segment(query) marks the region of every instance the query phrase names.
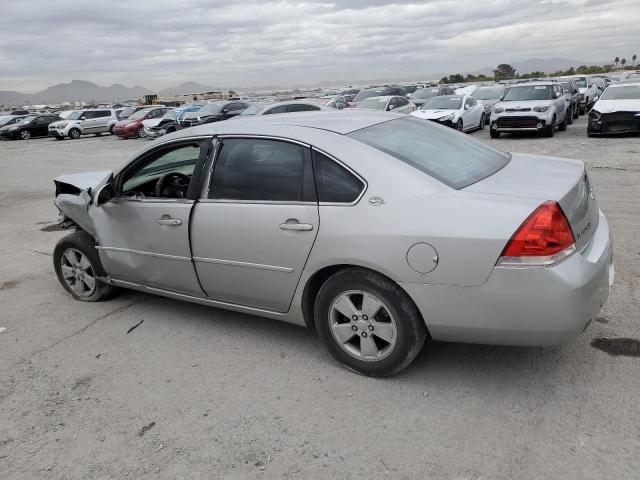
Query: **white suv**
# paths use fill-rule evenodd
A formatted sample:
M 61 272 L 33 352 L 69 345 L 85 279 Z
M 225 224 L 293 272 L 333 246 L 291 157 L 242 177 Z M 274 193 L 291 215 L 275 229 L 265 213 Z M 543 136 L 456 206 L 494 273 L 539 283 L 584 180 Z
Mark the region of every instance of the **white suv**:
M 570 113 L 568 108 L 566 98 L 560 83 L 553 81 L 531 82 L 510 85 L 505 92 L 499 102 L 494 105 L 490 118 L 490 137 L 499 138 L 502 132 L 536 131 L 550 137 L 554 135 L 556 125 L 560 131 L 566 130 Z
M 82 135 L 89 134 L 94 134 L 99 135 L 103 133 L 112 133 L 113 128 L 118 121 L 116 112 L 112 109 L 90 109 L 88 110 L 77 110 L 72 112 L 66 119 L 51 123 L 48 128 L 49 136 L 52 136 L 59 140 L 66 138 L 77 139 Z

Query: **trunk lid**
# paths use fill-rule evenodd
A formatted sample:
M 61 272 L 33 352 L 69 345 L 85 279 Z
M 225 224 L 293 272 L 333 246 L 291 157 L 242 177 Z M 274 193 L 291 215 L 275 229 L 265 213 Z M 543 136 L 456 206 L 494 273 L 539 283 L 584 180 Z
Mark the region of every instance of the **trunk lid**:
M 557 201 L 566 215 L 574 234 L 578 251 L 585 247 L 593 236 L 599 222 L 599 208 L 583 163 L 579 161 L 532 155 L 514 153 L 508 165 L 491 176 L 464 189 L 469 192 L 524 198 L 535 198 L 542 203 L 549 200 Z

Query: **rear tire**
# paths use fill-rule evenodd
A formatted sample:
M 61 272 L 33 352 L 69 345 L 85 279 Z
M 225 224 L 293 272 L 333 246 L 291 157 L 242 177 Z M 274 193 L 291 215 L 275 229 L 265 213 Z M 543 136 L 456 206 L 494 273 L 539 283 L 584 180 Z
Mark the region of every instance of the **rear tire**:
M 54 249 L 53 256 L 54 268 L 59 282 L 76 301 L 95 302 L 105 300 L 114 293 L 115 288 L 98 280 L 98 278 L 106 275 L 100 261 L 93 238 L 83 231 L 77 231 L 60 239 Z
M 502 133 L 498 131 L 493 129 L 490 129 L 490 137 L 493 138 L 500 138 L 501 134 Z
M 580 115 L 580 108 L 579 104 L 575 105 L 574 106 L 574 119 L 578 119 Z
M 409 365 L 421 350 L 427 337 L 427 329 L 418 309 L 408 295 L 394 282 L 374 272 L 359 268 L 349 268 L 332 275 L 319 290 L 314 307 L 314 321 L 320 339 L 331 355 L 345 367 L 361 374 L 377 377 L 385 377 L 398 373 Z M 343 311 L 350 316 L 344 316 Z

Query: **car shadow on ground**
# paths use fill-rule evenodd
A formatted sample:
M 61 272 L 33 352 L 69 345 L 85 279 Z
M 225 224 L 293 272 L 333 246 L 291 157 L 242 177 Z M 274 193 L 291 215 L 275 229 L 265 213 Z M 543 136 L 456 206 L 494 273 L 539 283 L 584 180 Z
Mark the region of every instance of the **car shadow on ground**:
M 561 369 L 568 356 L 567 351 L 572 349 L 572 345 L 556 347 L 512 347 L 427 341 L 422 351 L 408 368 L 394 378 L 406 383 L 450 383 L 452 377 L 456 377 L 459 382 L 484 378 L 490 383 L 503 384 L 510 381 L 545 381 L 545 378 L 552 377 L 555 370 Z M 228 336 L 239 344 L 240 350 L 255 348 L 273 348 L 273 352 L 301 352 L 313 363 L 319 362 L 327 365 L 328 374 L 332 372 L 330 365 L 339 366 L 321 344 L 314 330 L 271 319 L 180 301 L 143 293 L 126 294 L 138 297 L 145 303 L 146 317 L 162 319 L 167 318 L 166 314 L 175 311 L 181 314 L 169 317 L 174 327 L 183 331 L 191 329 L 200 330 L 201 335 Z M 153 321 L 146 324 L 146 328 L 153 328 Z M 152 313 L 156 308 L 161 315 L 156 316 Z

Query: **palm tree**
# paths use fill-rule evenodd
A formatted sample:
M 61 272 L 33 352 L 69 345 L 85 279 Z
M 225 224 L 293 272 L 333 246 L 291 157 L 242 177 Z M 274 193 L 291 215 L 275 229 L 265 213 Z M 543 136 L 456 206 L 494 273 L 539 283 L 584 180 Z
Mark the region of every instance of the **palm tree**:
M 637 56 L 635 53 L 632 57 L 633 64 L 635 67 L 636 58 L 637 60 Z
M 616 69 L 617 67 L 617 66 L 620 60 L 619 57 L 616 56 L 614 60 L 614 61 L 616 65 Z
M 625 62 L 626 64 L 626 59 L 624 58 L 623 57 L 620 61 L 622 67 L 624 68 Z

